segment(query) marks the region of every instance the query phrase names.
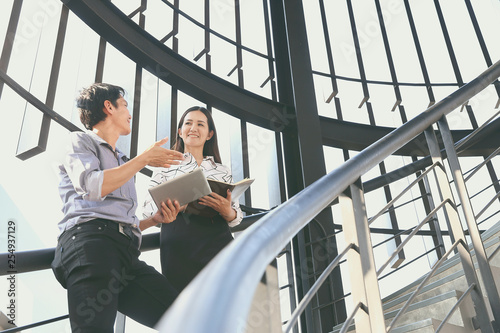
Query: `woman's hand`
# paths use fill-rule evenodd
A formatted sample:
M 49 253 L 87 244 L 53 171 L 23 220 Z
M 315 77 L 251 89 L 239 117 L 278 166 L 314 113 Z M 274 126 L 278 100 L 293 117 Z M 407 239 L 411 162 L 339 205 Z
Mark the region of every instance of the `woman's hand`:
M 227 189 L 227 194 L 226 198 L 225 198 L 214 192 L 210 194 L 199 199 L 199 203 L 206 206 L 210 207 L 217 211 L 226 221 L 231 221 L 235 219 L 237 215 L 236 211 L 232 208 L 231 201 L 231 191 Z
M 181 208 L 178 201 L 176 199 L 173 203 L 170 199 L 166 202 L 162 202 L 161 207 L 156 213 L 153 217 L 153 220 L 157 223 L 170 223 L 174 221 L 176 219 L 177 215 L 181 209 Z

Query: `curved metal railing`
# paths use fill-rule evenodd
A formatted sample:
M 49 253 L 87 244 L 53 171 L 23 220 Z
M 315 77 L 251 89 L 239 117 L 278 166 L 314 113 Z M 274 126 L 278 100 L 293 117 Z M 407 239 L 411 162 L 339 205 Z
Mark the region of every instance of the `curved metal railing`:
M 346 162 L 346 166 L 339 167 L 340 171 L 338 170 L 333 171 L 337 178 L 333 178 L 330 174 L 298 194 L 288 202 L 283 204 L 270 213 L 264 212 L 257 212 L 256 216 L 249 219 L 244 223 L 245 227 L 252 224 L 257 220 L 263 216 L 262 221 L 256 223 L 256 226 L 252 226 L 249 231 L 240 236 L 235 243 L 250 244 L 247 242 L 253 242 L 257 239 L 258 241 L 253 244 L 250 249 L 243 250 L 244 245 L 239 244 L 240 250 L 231 250 L 235 252 L 240 262 L 240 254 L 244 257 L 248 257 L 249 256 L 243 253 L 255 253 L 252 251 L 257 251 L 258 257 L 263 260 L 258 264 L 264 267 L 268 264 L 267 263 L 262 254 L 258 254 L 260 245 L 266 253 L 278 245 L 268 244 L 275 236 L 279 238 L 281 242 L 288 242 L 287 238 L 294 235 L 291 227 L 283 224 L 286 220 L 292 221 L 296 228 L 299 220 L 294 219 L 295 215 L 299 215 L 303 218 L 300 221 L 308 222 L 307 217 L 304 221 L 304 216 L 315 217 L 314 210 L 309 210 L 306 206 L 314 204 L 319 194 L 312 198 L 308 198 L 307 196 L 314 192 L 314 188 L 324 187 L 321 185 L 329 181 L 341 186 L 347 185 L 346 181 L 341 182 L 342 174 L 353 167 L 352 162 L 358 168 L 362 168 L 365 172 L 387 156 L 380 155 L 370 152 L 363 151 L 359 154 L 364 154 L 376 159 L 371 161 L 361 161 L 349 162 L 353 160 Z M 348 250 L 356 249 L 355 245 L 351 243 L 328 267 L 318 279 L 309 292 L 307 293 L 291 316 L 291 318 L 285 327 L 285 331 L 290 331 L 298 319 L 303 310 L 311 300 L 314 295 L 329 274 L 339 263 Z M 51 249 L 43 249 L 45 250 L 34 251 L 30 251 L 30 262 L 26 263 L 27 271 L 31 271 L 41 269 L 45 269 L 46 263 L 51 254 Z M 400 198 L 414 185 L 418 183 L 422 178 L 426 177 L 428 173 L 437 167 L 442 168 L 444 167 L 438 162 L 433 164 L 430 168 L 425 171 L 415 180 L 401 193 L 392 200 L 374 216 L 367 221 L 368 225 L 372 223 L 385 212 Z M 477 91 L 487 81 L 481 75 L 480 77 L 465 87 L 455 93 L 455 97 L 451 96 L 448 98 L 455 100 L 455 99 L 464 98 L 465 95 L 460 95 L 468 93 L 471 94 Z M 213 270 L 218 270 L 221 265 L 227 265 L 224 260 L 231 260 L 232 257 L 230 248 L 223 252 L 225 253 L 217 257 L 217 263 L 210 264 L 210 269 L 204 271 L 203 276 L 207 274 L 209 278 L 214 278 L 213 275 L 217 276 L 217 273 Z M 448 103 L 438 104 L 426 112 L 433 112 L 437 114 L 439 112 L 444 112 L 444 114 L 452 110 L 453 105 L 461 104 L 457 101 L 453 103 L 449 102 Z M 322 203 L 328 205 L 342 192 L 341 187 L 333 187 L 336 188 L 335 193 L 328 193 L 323 190 L 322 195 L 324 195 Z M 418 232 L 421 227 L 430 220 L 430 219 L 441 206 L 438 206 L 410 233 L 410 237 Z M 476 173 L 478 169 L 482 167 L 495 156 L 498 154 L 498 149 L 489 156 L 486 157 L 484 162 L 477 166 L 465 180 L 469 179 Z M 155 247 L 155 235 L 146 235 L 145 250 L 154 249 Z M 189 296 L 197 287 L 198 282 L 195 282 L 200 279 L 205 279 L 208 277 L 200 277 L 189 287 L 188 292 L 182 294 L 183 301 L 179 302 L 187 301 L 183 298 L 194 296 Z M 483 75 L 491 79 L 500 71 L 498 68 L 498 63 L 496 65 L 488 70 Z M 172 320 L 170 316 L 173 311 L 183 311 L 182 306 L 180 307 L 177 301 L 172 310 L 168 312 L 164 319 L 168 324 Z M 212 327 L 218 322 L 222 322 L 231 321 L 227 315 L 224 315 L 224 320 L 213 320 L 212 316 L 210 323 L 206 328 L 206 331 L 212 332 Z M 272 226 L 266 224 L 276 224 L 275 217 L 282 221 L 280 224 L 282 228 L 286 231 L 286 237 L 276 235 L 280 232 L 276 225 Z M 396 139 L 387 139 L 389 142 L 376 143 L 372 146 L 378 147 L 380 145 L 384 145 L 391 144 L 392 149 L 397 149 L 397 146 L 391 141 Z M 420 290 L 439 266 L 441 264 L 437 264 L 426 278 L 420 285 L 418 290 Z M 350 315 L 351 321 L 359 310 L 366 312 L 365 305 L 362 303 L 358 303 L 360 305 L 355 309 L 357 310 Z M 46 321 L 28 326 L 41 325 L 52 322 L 54 320 L 61 320 L 66 318 L 68 316 L 63 316 Z M 449 314 L 441 324 L 444 325 L 458 305 L 463 301 L 463 296 L 456 305 L 452 309 Z M 392 329 L 399 318 L 404 313 L 405 307 L 390 325 L 388 330 Z M 233 276 L 235 271 L 231 268 L 231 273 L 227 275 L 224 280 L 225 290 L 227 287 L 228 277 Z M 213 332 L 228 332 L 233 329 L 225 326 L 222 331 L 217 331 L 221 327 L 214 328 Z M 246 294 L 246 301 L 248 302 L 249 295 L 252 295 L 252 289 L 248 288 L 244 293 Z M 477 216 L 481 215 L 482 213 L 498 196 L 497 194 L 486 206 Z M 469 295 L 475 287 L 474 283 L 469 285 L 469 290 L 464 296 Z M 417 290 L 412 296 L 405 306 L 407 308 L 418 292 Z M 261 276 L 258 270 L 251 274 L 249 272 L 243 273 L 247 275 Z M 402 134 L 393 134 L 394 137 L 401 135 L 407 140 L 411 140 L 413 138 Z M 234 317 L 240 319 L 239 325 L 245 321 L 241 321 L 245 315 L 244 313 L 240 316 Z M 346 330 L 351 322 L 347 321 L 341 330 Z M 457 147 L 464 144 L 470 139 L 468 138 L 458 143 Z M 381 272 L 387 265 L 387 263 L 382 266 L 377 273 L 379 276 Z M 189 332 L 189 328 L 182 326 L 182 332 Z M 450 249 L 445 256 L 441 258 L 440 263 L 448 256 L 451 250 Z M 412 120 L 407 127 L 416 126 L 413 123 L 417 120 Z M 405 242 L 394 252 L 396 253 L 407 243 Z M 22 328 L 8 330 L 7 332 L 15 332 Z M 217 299 L 217 313 L 220 306 L 220 301 Z M 322 209 L 319 204 L 314 205 L 315 209 Z M 389 262 L 394 258 L 395 254 L 393 254 L 387 262 Z M 234 307 L 233 300 L 226 304 L 232 304 L 231 307 Z M 385 154 L 390 154 L 386 148 L 384 148 Z M 308 211 L 308 215 L 304 215 L 304 210 Z M 236 295 L 243 292 L 239 291 L 234 294 Z M 424 120 L 430 121 L 435 118 L 431 117 L 431 120 L 426 119 Z M 456 249 L 456 243 L 452 248 L 452 249 Z M 281 250 L 272 257 L 276 257 Z M 301 202 L 300 198 L 307 200 Z M 399 143 L 404 145 L 404 140 Z M 287 207 L 288 212 L 282 207 Z M 241 269 L 245 266 L 238 265 Z M 445 109 L 445 106 L 449 107 L 451 109 Z M 245 241 L 241 241 L 241 239 L 248 239 Z M 367 150 L 372 149 L 376 149 L 374 148 L 367 148 Z M 443 201 L 443 206 L 444 204 L 448 201 Z M 18 269 L 23 269 L 20 265 Z M 270 219 L 270 222 L 264 223 Z M 384 142 L 385 139 L 379 140 Z M 33 263 L 32 261 L 36 261 L 37 263 Z M 463 91 L 466 88 L 470 89 Z M 436 119 L 439 116 L 435 115 Z M 424 118 L 430 117 L 429 115 Z M 475 135 L 474 132 L 471 136 Z M 182 325 L 186 324 L 185 321 Z M 419 125 L 422 127 L 425 125 Z M 238 245 L 235 246 L 238 249 Z M 218 296 L 224 296 L 222 294 Z M 162 325 L 166 325 L 164 322 Z M 489 120 L 494 118 L 496 115 Z M 243 268 L 241 271 L 244 272 Z
M 500 62 L 497 62 L 474 80 L 459 89 L 446 98 L 368 147 L 342 165 L 303 190 L 269 213 L 253 225 L 226 248 L 195 278 L 161 320 L 159 326 L 160 331 L 205 332 L 237 332 L 244 327 L 251 304 L 254 291 L 266 267 L 296 234 L 312 219 L 365 173 L 389 156 L 399 148 L 440 120 L 447 114 L 459 107 L 493 82 L 500 76 Z M 194 317 L 198 320 L 187 320 Z
M 344 174 L 350 174 L 350 180 L 356 180 L 356 173 L 362 174 L 374 166 L 380 161 L 386 157 L 393 148 L 394 141 L 393 139 L 384 139 L 379 140 L 385 143 L 378 143 L 374 144 L 374 148 L 368 153 L 362 152 L 363 157 L 354 159 L 356 160 L 353 162 L 347 167 L 341 169 L 344 171 L 334 171 L 336 176 L 329 177 L 325 177 L 324 181 L 329 184 L 321 185 L 328 189 L 331 184 L 336 185 L 344 186 L 348 182 L 332 182 L 331 179 L 335 177 L 339 177 L 342 178 Z M 302 215 L 297 217 L 296 212 L 305 209 L 309 211 L 310 205 L 306 204 L 302 204 L 302 200 L 307 200 L 309 195 L 310 195 L 315 191 L 313 190 L 307 190 L 306 194 L 300 195 L 301 200 L 295 199 L 294 200 L 292 205 L 288 205 L 286 209 L 291 209 L 291 207 L 295 206 L 294 210 L 289 213 L 285 215 L 281 212 L 276 215 L 272 215 L 272 219 L 276 218 L 279 219 L 284 219 L 284 218 L 292 220 L 295 223 L 289 224 L 283 221 L 279 222 L 283 228 L 285 234 L 282 238 L 275 240 L 280 244 L 289 242 L 288 241 L 300 228 L 308 222 L 310 216 L 315 216 L 317 212 L 326 206 L 322 206 L 324 202 L 314 206 L 311 210 L 309 215 Z M 34 105 L 44 113 L 64 127 L 70 129 L 74 130 L 78 130 L 78 128 L 54 112 L 43 103 L 35 98 L 29 98 L 33 97 L 30 93 L 21 88 L 15 81 L 10 79 L 4 71 L 0 71 L 0 81 L 7 83 L 12 89 L 21 95 L 26 96 L 26 98 L 30 103 Z M 43 258 L 42 262 L 46 262 L 50 256 L 53 249 L 43 249 L 45 250 L 35 251 L 34 256 L 26 256 L 26 258 L 30 257 L 32 258 L 29 260 L 38 261 L 28 264 L 30 270 L 44 269 L 38 259 Z M 268 227 L 270 226 L 267 225 L 273 223 L 272 220 L 267 219 L 265 226 L 263 228 L 262 226 L 256 227 L 260 235 L 261 236 L 256 236 L 251 240 L 260 239 L 267 239 L 264 237 L 272 237 L 266 233 L 271 233 L 271 232 L 276 234 L 282 232 L 282 230 Z M 336 266 L 341 258 L 339 257 L 334 260 L 334 261 L 321 276 L 315 284 L 311 290 L 311 292 L 306 295 L 309 301 L 313 294 L 313 291 L 321 285 L 320 280 L 322 280 L 322 277 L 328 275 L 327 271 L 331 269 Z M 256 249 L 256 253 L 265 258 L 267 255 L 267 258 L 276 256 L 271 255 L 266 251 L 274 252 L 278 245 L 276 245 L 273 240 L 270 245 L 269 243 L 269 247 L 264 250 L 265 254 L 261 254 L 259 249 L 252 247 L 252 251 Z M 392 137 L 398 137 L 398 143 L 404 141 L 413 134 L 402 134 L 406 131 L 397 131 L 391 132 Z M 440 112 L 443 111 L 441 114 L 445 114 L 453 109 L 453 105 L 445 104 L 447 105 L 440 106 L 437 111 L 435 108 L 431 108 L 436 115 Z M 497 195 L 492 199 L 490 201 L 484 209 L 480 211 L 480 213 L 475 216 L 477 218 L 482 215 L 491 204 L 493 202 L 498 198 L 498 192 Z M 327 191 L 327 195 L 331 196 L 332 198 L 336 198 L 344 189 L 335 189 L 335 193 Z M 252 106 L 251 107 L 249 103 L 239 103 L 244 106 L 242 111 L 249 111 L 244 108 L 246 107 L 251 110 L 255 110 L 260 109 Z M 358 303 L 359 306 L 357 307 L 358 311 L 361 310 L 360 312 L 366 312 L 366 309 L 363 303 Z M 496 155 L 497 151 L 491 155 L 485 161 L 478 169 L 483 166 Z M 377 152 L 375 147 L 388 147 L 385 145 L 391 145 L 391 148 L 388 148 L 385 150 Z M 248 253 L 244 253 L 247 251 L 244 246 L 241 247 L 243 255 L 248 255 Z M 305 305 L 305 297 L 299 306 L 302 309 Z M 430 117 L 425 119 L 419 119 L 423 122 L 430 122 Z M 294 313 L 293 317 L 300 315 L 300 311 L 301 310 L 297 309 L 298 311 Z M 354 167 L 354 171 L 350 172 L 345 171 L 350 167 Z M 482 86 L 483 83 L 475 85 L 477 87 L 471 90 L 478 89 Z M 280 108 L 284 107 L 283 105 L 277 104 L 275 106 Z M 267 112 L 262 113 L 266 115 L 268 114 L 272 116 L 274 114 Z M 269 123 L 269 121 L 264 121 L 260 119 L 261 124 L 265 122 Z M 102 15 L 109 20 L 110 16 Z M 262 274 L 256 272 L 256 275 L 259 275 L 259 280 L 261 275 Z M 319 185 L 315 185 L 315 189 L 319 189 Z M 285 209 L 280 206 L 279 210 L 282 211 Z M 185 333 L 184 327 L 180 330 Z M 223 318 L 227 319 L 227 315 L 224 315 Z M 366 160 L 366 158 L 370 158 L 374 160 Z M 242 224 L 252 224 L 250 223 L 245 223 L 249 221 L 244 221 L 246 222 Z M 238 44 L 237 47 L 242 47 L 242 45 Z M 355 312 L 351 318 L 354 319 Z M 412 121 L 412 125 L 417 123 Z M 369 220 L 373 222 L 374 218 Z M 5 259 L 1 262 L 7 262 Z M 239 302 L 239 299 L 236 299 L 236 302 Z M 409 125 L 404 128 L 408 129 Z M 230 276 L 233 272 L 231 269 Z M 458 104 L 458 102 L 454 97 L 454 99 Z M 269 118 L 266 118 L 263 116 L 264 120 Z M 328 179 L 330 179 L 330 183 L 328 183 Z M 235 260 L 239 261 L 239 257 Z M 473 176 L 469 176 L 466 180 L 471 177 Z M 213 31 L 210 32 L 215 35 Z M 459 105 L 455 103 L 456 107 Z M 322 195 L 326 194 L 324 191 Z M 244 242 L 251 242 L 248 240 Z M 18 253 L 22 256 L 24 254 Z M 471 94 L 474 91 L 470 91 Z M 463 141 L 462 144 L 466 144 Z M 323 195 L 322 198 L 326 198 Z M 262 261 L 262 258 L 258 259 Z M 59 319 L 63 319 L 64 316 Z M 68 0 L 67 2 L 72 2 Z M 0 258 L 2 258 L 1 253 Z M 242 312 L 244 313 L 244 308 Z M 243 314 L 241 318 L 245 315 Z M 294 220 L 297 218 L 297 221 Z M 241 102 L 241 100 L 237 101 Z M 33 253 L 29 253 L 30 255 Z M 476 171 L 472 172 L 475 173 Z M 242 322 L 238 323 L 241 324 Z
M 54 256 L 55 248 L 48 248 L 44 249 L 15 252 L 16 260 L 16 274 L 20 274 L 42 270 L 49 269 Z M 231 232 L 236 232 L 243 231 L 268 212 L 266 211 L 241 205 L 243 211 L 248 214 L 253 214 L 244 217 L 242 221 L 238 226 L 231 228 Z M 2 333 L 13 333 L 46 325 L 69 318 L 69 314 L 51 318 L 19 327 L 15 327 L 0 331 Z M 159 232 L 143 235 L 141 246 L 141 252 L 156 250 L 159 248 L 160 238 Z M 0 253 L 0 276 L 7 275 L 8 270 L 8 263 L 9 253 Z
M 310 289 L 302 299 L 299 303 L 296 309 L 294 310 L 283 331 L 285 333 L 287 333 L 291 331 L 293 327 L 297 322 L 300 316 L 315 295 L 326 280 L 328 276 L 332 273 L 333 269 L 337 267 L 345 256 L 349 250 L 355 249 L 354 243 L 350 243 L 327 267 L 320 276 L 311 287 Z

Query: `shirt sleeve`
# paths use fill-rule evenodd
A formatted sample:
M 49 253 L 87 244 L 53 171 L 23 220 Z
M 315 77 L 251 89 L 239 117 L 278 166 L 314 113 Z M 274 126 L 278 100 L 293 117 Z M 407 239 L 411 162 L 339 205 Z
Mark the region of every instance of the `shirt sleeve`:
M 143 204 L 142 209 L 142 217 L 145 219 L 150 217 L 154 215 L 158 209 L 148 190 L 146 198 Z M 149 185 L 148 187 L 150 188 L 157 185 L 162 183 L 166 180 L 163 174 L 162 170 L 168 170 L 164 168 L 156 168 L 153 170 L 153 174 L 150 179 Z
M 101 201 L 106 198 L 101 196 L 104 175 L 103 170 L 100 169 L 100 163 L 95 148 L 92 143 L 90 138 L 80 133 L 75 133 L 70 136 L 70 144 L 68 148 L 68 152 L 64 164 L 67 174 L 73 185 L 75 190 L 84 200 L 95 201 Z
M 154 203 L 152 198 L 148 191 L 148 193 L 146 194 L 146 198 L 143 204 L 142 211 L 142 215 L 143 219 L 146 219 L 154 215 L 157 210 L 156 204 Z
M 229 227 L 233 227 L 239 225 L 241 222 L 243 218 L 243 214 L 239 204 L 239 202 L 232 202 L 232 207 L 236 212 L 236 218 L 233 220 L 228 222 Z

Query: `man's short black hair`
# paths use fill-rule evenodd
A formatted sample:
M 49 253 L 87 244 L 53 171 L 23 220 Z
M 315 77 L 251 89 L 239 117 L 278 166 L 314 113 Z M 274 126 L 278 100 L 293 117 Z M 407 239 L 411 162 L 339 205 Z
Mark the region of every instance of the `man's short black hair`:
M 125 90 L 121 87 L 105 83 L 95 83 L 88 87 L 83 89 L 82 90 L 78 98 L 76 99 L 77 105 L 80 111 L 80 119 L 85 128 L 92 130 L 95 125 L 106 118 L 106 115 L 103 110 L 105 101 L 108 100 L 117 108 L 117 100 L 125 95 Z

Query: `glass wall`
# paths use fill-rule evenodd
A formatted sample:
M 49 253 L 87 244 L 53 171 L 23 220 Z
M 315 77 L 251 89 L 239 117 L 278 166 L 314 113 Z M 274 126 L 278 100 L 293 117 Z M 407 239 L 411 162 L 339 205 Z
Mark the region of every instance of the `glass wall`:
M 2 165 L 0 188 L 2 207 L 0 211 L 0 239 L 4 245 L 6 221 L 14 220 L 18 224 L 17 251 L 55 247 L 57 238 L 61 204 L 57 191 L 57 165 L 63 155 L 66 136 L 69 130 L 82 130 L 74 100 L 80 89 L 97 81 L 113 83 L 125 88 L 135 128 L 133 135 L 119 139 L 118 147 L 132 157 L 166 135 L 173 141 L 178 118 L 189 106 L 202 105 L 212 110 L 217 127 L 223 163 L 231 167 L 235 182 L 249 176 L 256 179 L 249 196 L 240 203 L 256 208 L 271 209 L 282 201 L 283 160 L 280 134 L 233 116 L 231 110 L 218 109 L 194 98 L 138 66 L 110 43 L 105 41 L 58 0 L 21 1 L 7 0 L 0 5 L 0 38 L 4 41 L 0 63 L 2 74 L 14 83 L 7 84 L 0 80 L 0 113 L 5 125 L 0 134 Z M 500 5 L 495 1 L 404 1 L 400 0 L 340 1 L 303 1 L 310 53 L 318 112 L 321 117 L 390 128 L 398 127 L 475 77 L 500 57 L 500 44 L 495 23 L 500 16 Z M 111 1 L 126 15 L 163 44 L 197 66 L 234 85 L 270 100 L 278 101 L 269 1 L 211 0 L 182 2 L 177 0 Z M 50 270 L 19 275 L 18 326 L 67 314 L 65 292 L 55 281 Z M 498 107 L 499 91 L 492 85 L 449 120 L 452 130 L 471 130 L 489 118 Z M 425 214 L 420 192 L 409 192 L 403 209 L 381 219 L 375 227 L 384 228 L 409 228 Z M 409 182 L 405 179 L 367 193 L 369 216 Z M 413 156 L 393 156 L 367 175 L 365 181 L 409 164 L 422 157 L 419 151 Z M 331 171 L 358 152 L 324 145 L 323 149 L 327 171 Z M 136 176 L 139 203 L 144 199 L 149 180 L 146 174 Z M 70 331 L 67 320 L 34 330 L 38 332 Z M 470 193 L 478 193 L 472 200 L 483 201 L 495 190 L 471 186 Z M 414 247 L 420 254 L 433 246 L 427 239 L 419 238 Z M 158 251 L 143 253 L 144 260 L 159 267 Z M 392 280 L 383 286 L 382 293 L 386 295 L 401 287 Z M 68 123 L 49 120 L 42 111 L 49 110 Z M 427 267 L 435 262 L 435 253 L 430 253 L 420 263 Z M 395 242 L 388 242 L 375 249 L 381 253 L 393 249 Z M 475 176 L 496 182 L 491 172 L 483 171 Z M 334 223 L 341 224 L 338 207 L 333 205 Z M 131 323 L 126 325 L 129 332 L 147 331 Z M 389 235 L 374 235 L 374 244 L 385 241 Z M 464 163 L 476 163 L 483 157 L 464 157 Z M 286 260 L 280 260 L 280 271 L 286 272 Z M 282 279 L 282 285 L 292 284 L 292 295 L 295 281 Z M 401 262 L 418 254 L 404 253 Z M 282 291 L 284 305 L 291 294 Z M 498 207 L 493 206 L 484 216 L 492 215 Z M 284 309 L 283 321 L 289 317 L 288 309 Z M 1 281 L 0 290 L 5 290 L 5 282 Z M 487 228 L 491 221 L 487 221 L 481 229 Z

